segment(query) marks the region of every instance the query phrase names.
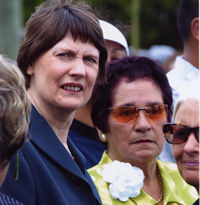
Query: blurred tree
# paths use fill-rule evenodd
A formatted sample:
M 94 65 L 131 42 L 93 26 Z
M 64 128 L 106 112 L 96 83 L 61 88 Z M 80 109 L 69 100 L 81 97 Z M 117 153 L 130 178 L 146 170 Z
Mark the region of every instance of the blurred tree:
M 89 3 L 92 7 L 93 8 L 95 13 L 99 18 L 107 21 L 113 24 L 121 30 L 124 34 L 126 36 L 129 38 L 130 33 L 131 34 L 133 26 L 132 21 L 132 5 L 132 0 L 100 0 L 102 1 L 94 0 L 85 0 L 85 2 Z
M 152 45 L 159 44 L 169 45 L 172 46 L 177 49 L 181 49 L 182 47 L 182 42 L 178 32 L 176 21 L 176 14 L 178 6 L 180 2 L 180 0 L 166 0 L 168 1 L 152 0 L 147 1 L 145 0 L 141 0 L 140 22 L 141 35 L 140 40 L 141 38 L 141 44 L 143 48 L 148 48 Z
M 140 0 L 133 0 L 132 5 L 132 12 L 133 10 L 132 19 L 132 23 L 134 24 L 134 28 L 130 35 L 131 37 L 131 43 L 130 43 L 135 49 L 134 54 L 137 54 L 137 51 L 140 47 Z
M 100 1 L 96 0 L 86 0 L 84 1 L 89 2 L 96 11 L 97 14 L 105 20 L 109 21 L 115 25 L 127 36 L 129 44 L 142 48 L 148 48 L 152 45 L 159 44 L 168 45 L 172 46 L 177 49 L 182 49 L 182 42 L 180 37 L 178 31 L 176 23 L 176 14 L 178 6 L 180 0 L 169 0 L 165 1 L 157 0 L 103 0 Z
M 29 18 L 31 14 L 35 9 L 35 7 L 36 7 L 43 2 L 45 1 L 43 0 L 21 0 L 23 1 L 24 17 L 24 25 L 25 23 Z
M 182 42 L 180 37 L 178 31 L 176 23 L 176 13 L 180 0 L 169 0 L 165 1 L 159 0 L 103 0 L 85 0 L 85 2 L 89 3 L 92 7 L 99 18 L 106 20 L 118 27 L 126 36 L 128 40 L 129 44 L 134 45 L 137 47 L 144 48 L 148 49 L 151 45 L 159 44 L 168 45 L 172 46 L 177 49 L 182 49 Z M 31 13 L 37 5 L 45 0 L 23 0 L 24 10 L 24 22 L 29 18 Z M 136 1 L 139 5 L 140 10 L 137 7 Z
M 15 60 L 20 42 L 22 37 L 22 10 L 21 0 L 0 0 L 0 29 L 0 52 L 5 55 Z

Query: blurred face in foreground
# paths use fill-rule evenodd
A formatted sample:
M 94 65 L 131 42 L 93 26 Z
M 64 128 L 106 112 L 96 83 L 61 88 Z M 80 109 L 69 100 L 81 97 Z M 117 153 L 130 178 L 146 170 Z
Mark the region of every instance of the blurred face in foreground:
M 109 132 L 106 133 L 108 140 L 108 153 L 112 160 L 116 160 L 128 162 L 132 164 L 139 163 L 144 163 L 156 158 L 160 153 L 163 147 L 164 143 L 164 138 L 163 134 L 162 129 L 163 124 L 167 122 L 167 113 L 165 109 L 162 110 L 162 114 L 156 119 L 151 119 L 145 114 L 145 110 L 140 109 L 137 117 L 128 122 L 120 122 L 116 121 L 112 115 L 112 110 L 110 113 L 108 119 Z M 127 82 L 127 79 L 123 78 L 116 87 L 113 91 L 113 97 L 112 95 L 113 102 L 112 107 L 125 106 L 130 106 L 139 108 L 143 108 L 163 105 L 163 101 L 162 94 L 160 89 L 152 80 L 144 78 L 130 82 Z M 129 110 L 123 112 L 122 117 L 127 117 Z
M 176 160 L 179 170 L 182 176 L 185 180 L 188 183 L 194 186 L 199 192 L 199 144 L 195 137 L 193 132 L 191 132 L 188 137 L 187 141 L 181 144 L 173 144 L 173 148 L 174 156 Z M 193 99 L 189 99 L 187 100 L 181 104 L 177 111 L 175 118 L 175 123 L 180 123 L 181 125 L 185 125 L 189 127 L 199 127 L 199 104 L 197 100 Z

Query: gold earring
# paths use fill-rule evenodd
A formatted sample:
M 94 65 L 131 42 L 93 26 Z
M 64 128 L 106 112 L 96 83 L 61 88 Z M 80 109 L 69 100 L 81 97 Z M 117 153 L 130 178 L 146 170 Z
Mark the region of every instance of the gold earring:
M 105 134 L 102 134 L 101 137 L 102 142 L 107 142 L 107 138 Z

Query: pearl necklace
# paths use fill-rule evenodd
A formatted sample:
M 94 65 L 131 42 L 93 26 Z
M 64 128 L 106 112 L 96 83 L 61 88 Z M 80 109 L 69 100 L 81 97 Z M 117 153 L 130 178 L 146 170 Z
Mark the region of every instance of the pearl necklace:
M 161 190 L 159 199 L 156 201 L 156 205 L 157 204 L 163 199 L 163 186 L 162 179 L 158 166 L 156 166 L 156 170 L 158 177 L 159 181 L 160 189 Z

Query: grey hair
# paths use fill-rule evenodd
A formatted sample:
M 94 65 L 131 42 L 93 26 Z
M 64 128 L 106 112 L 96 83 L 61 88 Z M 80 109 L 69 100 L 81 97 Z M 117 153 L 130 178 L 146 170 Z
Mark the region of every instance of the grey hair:
M 179 95 L 178 99 L 175 104 L 173 112 L 172 120 L 174 121 L 176 114 L 178 110 L 182 103 L 189 99 L 194 99 L 198 101 L 199 103 L 200 99 L 200 85 L 199 83 L 200 81 L 197 81 L 197 82 L 186 88 L 186 87 L 182 89 L 184 91 Z
M 5 56 L 0 55 L 0 169 L 4 168 L 10 161 L 12 157 L 23 145 L 25 141 L 28 130 L 29 125 L 30 105 L 30 101 L 26 93 L 25 84 L 25 80 L 23 75 L 17 66 L 9 59 L 4 57 Z

